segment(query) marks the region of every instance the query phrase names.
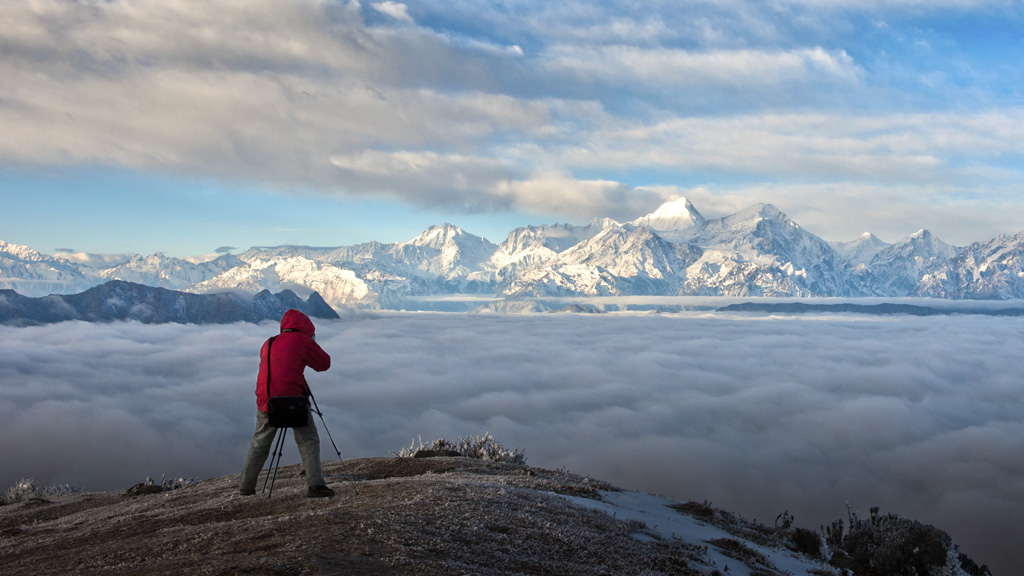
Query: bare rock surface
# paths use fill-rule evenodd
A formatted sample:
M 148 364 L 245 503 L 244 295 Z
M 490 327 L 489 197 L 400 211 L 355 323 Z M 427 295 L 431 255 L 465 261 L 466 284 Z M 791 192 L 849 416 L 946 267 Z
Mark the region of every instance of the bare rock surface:
M 699 574 L 703 547 L 644 535 L 645 525 L 573 503 L 618 490 L 610 485 L 564 472 L 465 458 L 389 458 L 354 459 L 347 463 L 354 482 L 349 482 L 340 461 L 324 462 L 325 476 L 338 495 L 329 499 L 307 499 L 297 465 L 280 468 L 272 497 L 238 495 L 236 476 L 204 480 L 187 487 L 166 491 L 131 490 L 67 495 L 0 506 L 0 551 L 4 575 L 71 574 L 221 575 L 558 574 Z

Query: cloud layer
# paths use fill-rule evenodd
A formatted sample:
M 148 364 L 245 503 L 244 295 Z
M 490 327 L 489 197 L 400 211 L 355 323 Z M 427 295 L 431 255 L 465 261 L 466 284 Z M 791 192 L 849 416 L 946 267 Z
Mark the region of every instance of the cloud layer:
M 787 508 L 801 525 L 812 528 L 845 515 L 844 502 L 865 513 L 872 506 L 934 524 L 950 532 L 968 554 L 997 570 L 1016 555 L 1016 528 L 1024 511 L 1024 434 L 1021 342 L 1024 330 L 1015 319 L 976 317 L 896 318 L 811 317 L 783 318 L 699 314 L 583 316 L 563 315 L 522 316 L 387 313 L 355 316 L 319 327 L 318 340 L 335 358 L 332 370 L 307 376 L 344 457 L 388 455 L 422 434 L 424 441 L 491 432 L 499 441 L 525 449 L 530 465 L 566 468 L 635 489 L 712 503 L 767 523 Z M 205 477 L 239 473 L 253 423 L 256 351 L 275 326 L 69 325 L 0 330 L 0 426 L 3 487 L 29 475 L 44 483 L 71 482 L 89 489 L 118 489 L 161 474 Z M 290 446 L 285 461 L 298 461 Z
M 702 186 L 732 203 L 774 202 L 811 229 L 849 240 L 865 230 L 844 224 L 884 212 L 911 216 L 954 243 L 1019 230 L 1020 223 L 1008 216 L 1024 209 L 1015 191 L 1021 176 L 1020 151 L 1024 120 L 1012 79 L 1020 77 L 1012 44 L 976 52 L 955 33 L 1023 21 L 1024 13 L 1005 2 L 844 2 L 825 8 L 809 2 L 653 2 L 639 15 L 630 3 L 528 2 L 515 12 L 487 3 L 374 2 L 286 1 L 211 4 L 206 3 L 38 2 L 0 7 L 6 25 L 0 32 L 0 126 L 0 164 L 14 166 L 98 165 L 353 197 L 383 197 L 418 207 L 476 212 L 517 210 L 580 220 L 602 215 L 631 220 L 691 186 Z M 824 211 L 821 202 L 837 188 L 854 190 L 862 200 L 853 210 Z M 792 185 L 809 191 L 788 207 L 784 198 L 755 195 L 769 187 L 785 190 Z M 871 230 L 893 240 L 913 231 L 885 221 Z M 975 214 L 955 228 L 943 212 Z

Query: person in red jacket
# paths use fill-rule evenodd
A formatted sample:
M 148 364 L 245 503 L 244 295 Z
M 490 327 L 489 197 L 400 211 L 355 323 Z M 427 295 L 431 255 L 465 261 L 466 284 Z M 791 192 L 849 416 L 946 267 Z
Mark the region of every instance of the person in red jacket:
M 257 398 L 257 422 L 249 448 L 239 486 L 240 495 L 254 495 L 259 474 L 266 461 L 278 430 L 269 424 L 267 412 L 267 386 L 268 361 L 271 366 L 271 379 L 269 386 L 270 396 L 310 396 L 303 372 L 307 366 L 317 371 L 324 371 L 330 368 L 331 358 L 315 341 L 315 325 L 302 311 L 291 309 L 283 315 L 280 326 L 281 330 L 270 347 L 270 339 L 262 345 L 260 356 L 260 363 L 255 393 Z M 292 429 L 302 461 L 307 485 L 307 497 L 331 497 L 335 492 L 327 487 L 322 476 L 320 457 L 320 440 L 311 414 L 307 426 Z M 273 351 L 268 359 L 268 349 Z

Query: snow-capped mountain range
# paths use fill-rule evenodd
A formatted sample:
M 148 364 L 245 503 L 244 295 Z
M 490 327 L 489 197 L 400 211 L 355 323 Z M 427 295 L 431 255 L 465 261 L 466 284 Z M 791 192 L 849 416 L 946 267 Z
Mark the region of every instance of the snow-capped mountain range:
M 771 204 L 758 204 L 723 218 L 706 220 L 684 197 L 665 204 L 651 214 L 626 223 L 601 218 L 586 225 L 558 224 L 517 228 L 499 245 L 449 224 L 433 226 L 411 241 L 386 244 L 375 242 L 332 248 L 289 246 L 250 249 L 238 255 L 225 254 L 209 259 L 180 259 L 158 253 L 115 262 L 42 254 L 32 249 L 0 241 L 0 286 L 27 296 L 77 293 L 114 279 L 171 289 L 199 293 L 230 290 L 318 292 L 332 306 L 400 307 L 407 297 L 449 294 L 492 294 L 503 296 L 699 295 L 797 297 L 928 297 L 954 299 L 1024 299 L 1024 232 L 962 247 L 948 246 L 925 229 L 890 245 L 869 233 L 851 242 L 831 244 L 804 229 Z

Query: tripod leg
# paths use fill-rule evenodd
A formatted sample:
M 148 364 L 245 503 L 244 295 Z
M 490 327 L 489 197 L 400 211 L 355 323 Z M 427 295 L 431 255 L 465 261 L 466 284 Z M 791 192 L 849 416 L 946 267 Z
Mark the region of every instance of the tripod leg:
M 340 451 L 336 451 L 344 469 L 350 485 L 352 488 L 355 496 L 358 496 L 358 491 L 356 487 L 355 482 L 353 478 L 348 469 L 347 465 L 341 455 Z
M 280 434 L 281 430 L 275 433 L 275 439 L 271 454 L 270 460 L 261 493 L 266 492 L 268 482 L 271 475 L 271 471 L 275 466 L 275 460 L 277 460 L 279 451 L 283 451 L 283 444 L 282 435 Z
M 337 447 L 323 417 L 322 413 L 316 403 L 315 399 L 310 391 L 310 397 L 312 400 L 315 412 L 320 418 L 325 430 L 326 431 L 338 457 L 342 464 L 355 496 L 358 496 L 358 491 L 355 485 L 355 483 L 341 454 L 339 449 Z
M 267 497 L 268 499 L 272 496 L 273 486 L 276 479 L 277 471 L 283 454 L 283 450 L 284 440 L 287 434 L 287 428 L 281 428 L 281 450 L 278 455 L 277 461 L 274 467 L 274 473 L 270 483 L 270 488 Z M 268 473 L 269 475 L 269 468 Z

